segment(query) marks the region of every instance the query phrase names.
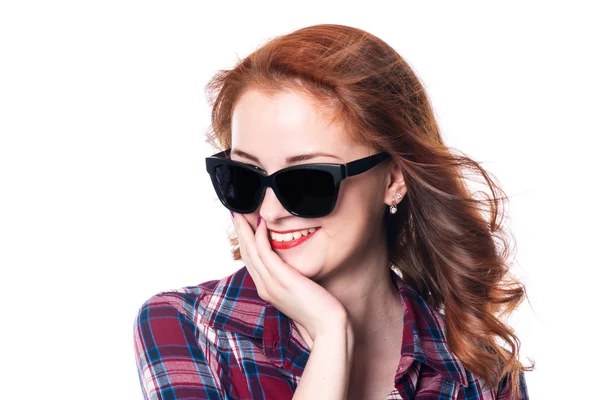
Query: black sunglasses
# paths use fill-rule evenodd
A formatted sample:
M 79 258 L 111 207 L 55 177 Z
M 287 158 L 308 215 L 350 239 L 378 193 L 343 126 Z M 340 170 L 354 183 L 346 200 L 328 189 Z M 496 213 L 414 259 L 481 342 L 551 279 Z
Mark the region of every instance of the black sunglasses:
M 296 165 L 284 168 L 268 175 L 260 168 L 232 160 L 230 156 L 230 148 L 206 158 L 206 167 L 218 197 L 222 204 L 231 211 L 244 214 L 254 212 L 262 202 L 267 187 L 271 187 L 282 205 L 287 211 L 294 215 L 305 218 L 314 218 L 326 216 L 334 210 L 337 200 L 341 181 L 348 177 L 360 174 L 367 171 L 389 157 L 389 153 L 384 152 L 353 161 L 346 164 L 318 163 Z

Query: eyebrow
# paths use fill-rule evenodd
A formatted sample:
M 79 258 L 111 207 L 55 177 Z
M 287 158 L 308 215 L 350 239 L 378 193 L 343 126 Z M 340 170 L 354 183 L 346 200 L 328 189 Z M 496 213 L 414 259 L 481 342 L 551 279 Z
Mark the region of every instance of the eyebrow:
M 312 152 L 314 153 L 309 153 L 292 156 L 286 158 L 286 163 L 292 163 L 309 160 L 318 157 L 332 157 L 337 159 L 342 160 L 341 158 L 335 155 L 323 152 Z M 260 163 L 260 161 L 257 157 L 253 155 L 238 149 L 232 149 L 229 154 L 235 154 L 241 157 L 243 157 L 258 163 Z

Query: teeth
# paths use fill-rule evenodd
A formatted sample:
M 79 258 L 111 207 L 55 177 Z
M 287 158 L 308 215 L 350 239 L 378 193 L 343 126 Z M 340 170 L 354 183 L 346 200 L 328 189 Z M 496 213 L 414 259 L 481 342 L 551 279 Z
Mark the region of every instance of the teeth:
M 301 236 L 305 236 L 315 231 L 317 229 L 313 228 L 310 228 L 310 229 L 291 232 L 285 234 L 281 234 L 270 231 L 269 232 L 271 239 L 281 242 L 289 241 L 300 238 Z

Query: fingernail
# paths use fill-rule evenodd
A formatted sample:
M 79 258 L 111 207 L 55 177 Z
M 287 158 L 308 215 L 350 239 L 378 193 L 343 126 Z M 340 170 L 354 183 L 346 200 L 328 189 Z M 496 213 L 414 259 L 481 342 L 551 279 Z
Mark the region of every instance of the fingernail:
M 260 226 L 261 221 L 261 217 L 259 215 L 258 218 L 257 227 Z
M 234 215 L 234 211 L 233 213 L 230 209 L 231 216 L 233 217 Z

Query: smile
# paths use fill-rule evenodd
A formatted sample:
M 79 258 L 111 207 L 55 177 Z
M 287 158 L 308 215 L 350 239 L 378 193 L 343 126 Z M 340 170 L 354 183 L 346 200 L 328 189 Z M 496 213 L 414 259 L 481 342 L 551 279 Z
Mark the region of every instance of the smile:
M 310 229 L 291 232 L 283 234 L 279 234 L 271 231 L 269 231 L 270 243 L 273 249 L 283 250 L 298 246 L 313 236 L 315 232 L 321 228 L 310 228 Z

